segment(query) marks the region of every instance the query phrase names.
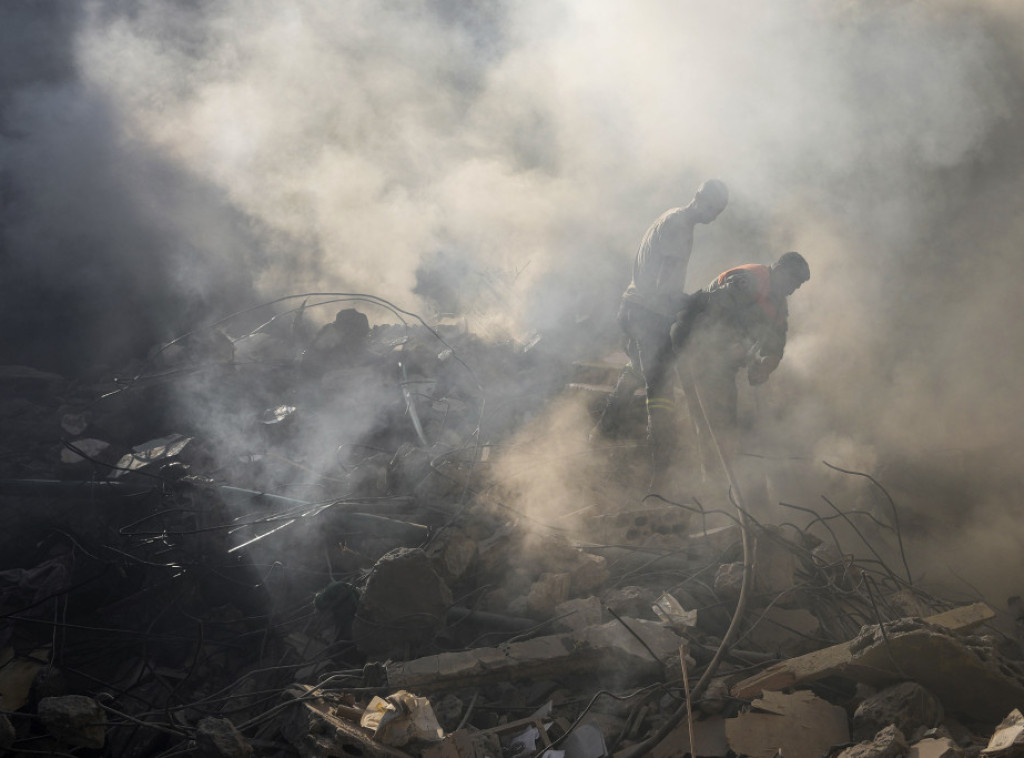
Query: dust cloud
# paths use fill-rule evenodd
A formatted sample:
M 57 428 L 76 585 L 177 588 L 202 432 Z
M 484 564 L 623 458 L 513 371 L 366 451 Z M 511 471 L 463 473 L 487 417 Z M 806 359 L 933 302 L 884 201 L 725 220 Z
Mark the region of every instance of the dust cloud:
M 1021 398 L 1014 385 L 1024 369 L 1020 263 L 1024 90 L 1024 14 L 1014 2 L 750 0 L 728 3 L 529 0 L 515 3 L 222 0 L 206 3 L 117 2 L 9 2 L 0 11 L 5 64 L 0 79 L 4 288 L 4 359 L 61 367 L 103 363 L 259 300 L 302 291 L 368 292 L 435 319 L 456 313 L 479 332 L 516 337 L 576 324 L 615 347 L 614 312 L 634 250 L 647 224 L 668 207 L 686 203 L 701 180 L 717 176 L 731 187 L 731 205 L 714 224 L 698 229 L 688 283 L 693 290 L 727 267 L 799 249 L 810 262 L 813 279 L 792 297 L 788 356 L 756 403 L 765 425 L 753 452 L 770 462 L 778 496 L 818 497 L 817 487 L 849 487 L 820 461 L 869 471 L 891 488 L 931 575 L 954 572 L 998 595 L 1016 592 L 1023 533 L 1012 516 L 1020 500 Z M 583 473 L 553 455 L 545 486 Z M 440 298 L 435 282 L 459 285 Z M 870 495 L 855 486 L 849 506 Z

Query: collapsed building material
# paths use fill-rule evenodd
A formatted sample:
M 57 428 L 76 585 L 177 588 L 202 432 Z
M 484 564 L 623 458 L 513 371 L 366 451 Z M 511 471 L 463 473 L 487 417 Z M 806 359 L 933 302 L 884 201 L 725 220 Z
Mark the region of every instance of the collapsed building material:
M 1016 756 L 1024 754 L 1024 716 L 1018 708 L 1014 708 L 997 727 L 987 745 L 981 752 L 984 756 Z
M 965 757 L 965 751 L 961 748 L 951 739 L 947 737 L 940 737 L 936 738 L 926 738 L 911 745 L 906 758 L 961 758 Z
M 850 742 L 846 711 L 819 698 L 809 691 L 799 691 L 789 695 L 773 692 L 766 693 L 764 698 L 752 701 L 750 710 L 725 721 L 725 734 L 730 748 L 739 755 L 770 757 L 774 755 L 783 755 L 787 758 L 818 758 L 828 752 L 829 748 Z
M 947 710 L 983 723 L 995 724 L 1003 713 L 1024 700 L 1024 670 L 1019 661 L 1011 661 L 1000 655 L 991 639 L 958 636 L 946 628 L 912 618 L 864 629 L 861 636 L 847 644 L 849 657 L 841 666 L 832 668 L 833 672 L 873 686 L 880 686 L 904 680 L 914 680 L 935 694 Z M 748 680 L 735 688 L 734 692 L 749 692 L 751 686 Z
M 882 690 L 866 698 L 857 706 L 852 719 L 852 737 L 857 740 L 871 739 L 879 730 L 890 724 L 895 724 L 906 736 L 911 737 L 919 731 L 938 726 L 943 718 L 943 708 L 937 698 L 916 682 L 903 682 Z
M 448 607 L 452 604 L 451 591 L 435 571 L 427 554 L 421 549 L 402 548 L 386 553 L 373 567 L 360 598 L 352 626 L 352 635 L 358 649 L 367 655 L 386 655 L 396 650 L 404 652 L 433 638 L 443 627 Z
M 726 737 L 725 725 L 726 719 L 718 717 L 693 722 L 695 751 L 691 749 L 688 724 L 682 724 L 667 735 L 665 739 L 651 749 L 651 758 L 685 758 L 689 755 L 708 756 L 724 756 L 731 750 Z
M 384 744 L 397 747 L 402 747 L 413 741 L 424 741 L 435 742 L 443 739 L 444 733 L 438 722 L 428 699 L 402 690 L 383 698 L 375 696 L 367 706 L 360 720 L 360 726 L 371 731 L 375 740 Z
M 98 702 L 92 698 L 80 695 L 67 695 L 56 697 L 47 697 L 40 700 L 36 711 L 40 720 L 49 732 L 57 739 L 71 746 L 99 749 L 103 747 L 106 739 L 106 714 Z
M 355 715 L 331 693 L 318 693 L 314 688 L 303 685 L 296 685 L 285 691 L 284 695 L 294 700 L 281 727 L 281 734 L 303 758 L 345 758 L 349 756 L 364 756 L 368 758 L 410 758 L 410 754 L 402 750 L 376 742 L 368 731 L 348 719 Z
M 250 758 L 253 754 L 253 747 L 245 739 L 230 720 L 222 718 L 207 717 L 200 720 L 197 725 L 196 738 L 197 755 L 201 758 Z
M 781 662 L 736 683 L 732 688 L 733 696 L 744 699 L 755 697 L 765 690 L 778 690 L 813 681 L 832 674 L 840 673 L 848 675 L 854 664 L 855 655 L 849 641 Z M 955 631 L 965 631 L 995 617 L 994 611 L 984 603 L 975 603 L 928 617 L 925 623 Z M 891 664 L 885 662 L 883 671 L 889 672 Z
M 680 638 L 670 630 L 654 622 L 624 618 L 598 626 L 588 627 L 579 633 L 552 635 L 490 648 L 479 648 L 457 653 L 445 653 L 412 660 L 387 663 L 378 669 L 368 667 L 367 676 L 370 682 L 395 688 L 422 691 L 452 690 L 478 686 L 490 682 L 553 678 L 563 675 L 613 675 L 619 683 L 626 684 L 651 677 L 664 677 L 665 669 L 674 660 L 677 668 Z
M 907 754 L 908 746 L 905 736 L 895 725 L 889 725 L 878 732 L 873 739 L 864 741 L 847 748 L 838 754 L 838 758 L 899 758 Z

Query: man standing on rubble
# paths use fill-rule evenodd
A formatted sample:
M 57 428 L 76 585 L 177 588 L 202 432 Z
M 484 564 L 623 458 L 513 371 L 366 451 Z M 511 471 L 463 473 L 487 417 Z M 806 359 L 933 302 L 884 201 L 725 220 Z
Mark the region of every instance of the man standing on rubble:
M 632 279 L 622 297 L 617 319 L 626 336 L 626 351 L 629 361 L 620 376 L 594 431 L 603 435 L 614 434 L 621 426 L 624 414 L 636 390 L 643 386 L 646 390 L 647 433 L 652 455 L 653 474 L 651 485 L 653 492 L 659 488 L 675 447 L 674 403 L 671 394 L 671 374 L 674 358 L 669 331 L 686 298 L 684 291 L 688 263 L 692 252 L 694 229 L 698 223 L 710 223 L 724 210 L 728 202 L 728 189 L 722 181 L 711 179 L 702 183 L 688 206 L 669 209 L 653 222 L 644 235 L 632 266 Z
M 681 357 L 684 387 L 691 418 L 695 421 L 702 463 L 706 470 L 713 460 L 705 426 L 700 421 L 707 420 L 726 456 L 734 456 L 737 449 L 737 373 L 745 367 L 750 386 L 764 384 L 782 360 L 788 329 L 788 297 L 810 278 L 809 264 L 798 252 L 786 252 L 773 265 L 747 264 L 732 268 L 720 274 L 708 287 L 693 294 L 671 328 L 672 344 Z

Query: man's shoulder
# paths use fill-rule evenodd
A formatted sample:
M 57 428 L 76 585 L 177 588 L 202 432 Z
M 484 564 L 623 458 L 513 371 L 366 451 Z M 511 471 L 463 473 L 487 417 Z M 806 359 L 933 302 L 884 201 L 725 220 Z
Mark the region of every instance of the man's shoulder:
M 656 220 L 655 224 L 662 225 L 677 225 L 695 226 L 695 220 L 691 211 L 688 207 L 679 206 L 667 210 Z

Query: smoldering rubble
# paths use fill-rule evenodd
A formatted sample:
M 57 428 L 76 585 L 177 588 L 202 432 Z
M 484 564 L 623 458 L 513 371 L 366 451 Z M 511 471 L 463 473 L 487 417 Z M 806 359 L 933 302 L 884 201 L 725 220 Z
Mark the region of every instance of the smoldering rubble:
M 1019 598 L 1003 607 L 944 599 L 920 588 L 902 550 L 897 504 L 878 512 L 794 502 L 785 523 L 756 518 L 740 505 L 715 514 L 698 499 L 580 497 L 575 518 L 537 518 L 499 472 L 557 405 L 592 411 L 605 381 L 599 362 L 579 360 L 553 335 L 490 342 L 457 326 L 431 326 L 414 319 L 370 326 L 364 302 L 344 303 L 330 323 L 312 327 L 305 300 L 248 329 L 198 329 L 110 377 L 64 377 L 23 366 L 0 367 L 3 429 L 0 486 L 4 518 L 0 573 L 0 750 L 9 755 L 214 756 L 423 756 L 427 758 L 657 756 L 912 756 L 1013 755 L 1024 753 L 1024 659 Z M 638 436 L 618 440 L 611 454 L 619 462 L 643 460 L 641 412 Z M 628 474 L 612 466 L 596 489 Z M 579 455 L 610 455 L 590 448 L 583 432 Z M 569 463 L 560 476 L 581 476 Z

